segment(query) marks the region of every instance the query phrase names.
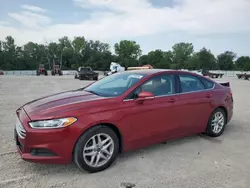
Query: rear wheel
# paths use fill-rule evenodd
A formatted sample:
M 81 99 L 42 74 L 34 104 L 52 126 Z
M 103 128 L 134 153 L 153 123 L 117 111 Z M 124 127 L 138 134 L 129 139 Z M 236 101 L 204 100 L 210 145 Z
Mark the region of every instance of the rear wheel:
M 220 108 L 216 108 L 218 109 L 215 109 L 213 113 L 212 113 L 208 122 L 205 134 L 212 137 L 217 137 L 221 135 L 224 131 L 226 123 L 227 123 L 226 114 L 224 110 Z
M 76 144 L 74 151 L 74 160 L 77 165 L 81 170 L 85 170 L 91 173 L 98 172 L 104 170 L 110 166 L 113 163 L 117 156 L 119 152 L 119 140 L 115 132 L 111 129 L 105 126 L 100 125 L 102 126 L 97 126 L 92 128 L 84 133 L 79 139 Z

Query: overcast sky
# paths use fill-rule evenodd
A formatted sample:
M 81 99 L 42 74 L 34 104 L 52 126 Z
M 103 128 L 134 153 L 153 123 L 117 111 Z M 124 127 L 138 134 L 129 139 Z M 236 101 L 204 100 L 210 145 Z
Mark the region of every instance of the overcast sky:
M 123 39 L 134 40 L 140 44 L 144 53 L 156 49 L 170 50 L 173 44 L 184 41 L 193 43 L 196 51 L 204 46 L 210 49 L 213 53 L 218 54 L 227 50 L 231 50 L 235 52 L 239 55 L 250 55 L 250 0 L 35 0 L 0 0 L 0 40 L 2 40 L 8 35 L 12 35 L 15 39 L 17 44 L 21 45 L 29 41 L 40 42 L 47 42 L 54 41 L 63 36 L 68 36 L 72 38 L 75 36 L 84 36 L 88 39 L 100 40 L 104 42 L 108 42 L 112 47 L 114 43 Z

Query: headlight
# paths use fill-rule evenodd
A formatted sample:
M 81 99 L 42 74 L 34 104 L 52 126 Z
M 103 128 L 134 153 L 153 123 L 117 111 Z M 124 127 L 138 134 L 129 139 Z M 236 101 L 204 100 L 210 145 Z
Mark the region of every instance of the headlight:
M 60 128 L 67 127 L 72 124 L 76 121 L 77 121 L 77 119 L 73 117 L 67 117 L 69 118 L 65 118 L 57 119 L 47 120 L 37 121 L 29 122 L 29 124 L 32 128 L 41 129 L 47 129 Z

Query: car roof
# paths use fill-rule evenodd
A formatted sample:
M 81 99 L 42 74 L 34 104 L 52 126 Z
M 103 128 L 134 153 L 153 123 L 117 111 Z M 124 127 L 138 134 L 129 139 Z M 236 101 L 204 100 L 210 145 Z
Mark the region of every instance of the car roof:
M 196 75 L 195 73 L 188 71 L 181 70 L 167 69 L 145 69 L 147 70 L 143 69 L 145 70 L 129 70 L 124 72 L 131 73 L 129 72 L 136 74 L 142 74 L 147 76 L 163 72 L 168 73 L 166 72 L 177 73 L 186 73 Z

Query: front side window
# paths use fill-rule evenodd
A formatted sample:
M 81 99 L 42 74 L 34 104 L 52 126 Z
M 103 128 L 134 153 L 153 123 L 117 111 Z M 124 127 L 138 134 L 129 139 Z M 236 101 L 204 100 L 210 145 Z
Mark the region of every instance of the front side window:
M 182 93 L 189 92 L 204 90 L 205 88 L 203 84 L 199 79 L 199 78 L 196 77 L 192 75 L 179 75 L 180 82 L 181 86 Z
M 145 76 L 144 74 L 140 74 L 128 72 L 124 72 L 122 73 L 117 73 L 106 77 L 94 83 L 88 87 L 84 89 L 85 91 L 89 92 L 105 97 L 109 97 L 118 96 L 122 94 L 126 91 L 131 87 L 141 80 Z
M 161 75 L 155 76 L 142 84 L 138 87 L 136 89 L 128 98 L 133 98 L 131 99 L 137 98 L 139 93 L 143 91 L 151 92 L 152 93 L 156 96 L 165 96 L 170 95 L 175 93 L 175 79 L 174 75 L 164 74 L 165 75 Z

